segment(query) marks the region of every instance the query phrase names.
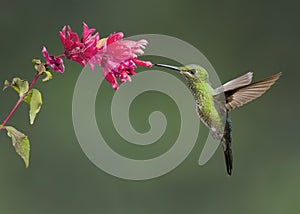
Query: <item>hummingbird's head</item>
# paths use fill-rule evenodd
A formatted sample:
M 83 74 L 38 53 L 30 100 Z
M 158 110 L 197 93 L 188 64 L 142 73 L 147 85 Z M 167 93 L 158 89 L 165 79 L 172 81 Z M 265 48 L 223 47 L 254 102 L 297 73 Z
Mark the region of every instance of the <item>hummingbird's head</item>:
M 207 82 L 208 80 L 208 74 L 206 70 L 202 67 L 198 65 L 192 64 L 190 65 L 188 65 L 180 67 L 178 68 L 182 71 L 181 72 L 188 81 L 197 82 Z
M 207 82 L 208 80 L 208 74 L 206 70 L 202 67 L 198 65 L 190 64 L 192 65 L 187 65 L 180 67 L 173 66 L 161 64 L 155 64 L 156 66 L 168 68 L 175 70 L 182 74 L 186 79 L 189 83 L 202 82 Z

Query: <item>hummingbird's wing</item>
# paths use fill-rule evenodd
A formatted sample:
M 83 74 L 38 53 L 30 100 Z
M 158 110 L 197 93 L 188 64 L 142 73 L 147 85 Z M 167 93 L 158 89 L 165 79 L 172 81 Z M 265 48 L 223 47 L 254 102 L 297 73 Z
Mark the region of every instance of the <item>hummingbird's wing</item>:
M 279 73 L 260 81 L 252 83 L 251 84 L 242 86 L 243 87 L 236 88 L 232 90 L 225 91 L 226 103 L 226 107 L 228 111 L 235 109 L 237 107 L 243 106 L 245 104 L 259 97 L 267 91 L 276 81 L 280 77 L 281 73 Z
M 228 82 L 221 86 L 215 89 L 215 95 L 219 94 L 220 93 L 236 89 L 237 88 L 239 88 L 243 86 L 249 85 L 252 81 L 253 76 L 253 72 L 249 72 L 245 74 Z

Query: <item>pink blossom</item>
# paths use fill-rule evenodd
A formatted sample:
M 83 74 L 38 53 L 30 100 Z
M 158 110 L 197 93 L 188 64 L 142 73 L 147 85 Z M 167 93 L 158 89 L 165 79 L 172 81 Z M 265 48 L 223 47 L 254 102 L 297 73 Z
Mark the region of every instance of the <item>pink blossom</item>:
M 141 66 L 152 67 L 152 62 L 139 60 L 137 54 L 143 54 L 144 52 L 143 50 L 148 43 L 146 40 L 141 40 L 136 42 L 129 40 L 123 40 L 123 33 L 119 32 L 110 35 L 107 39 L 101 40 L 98 43 L 99 51 L 92 60 L 92 63 L 100 65 L 102 68 L 103 73 L 106 79 L 112 86 L 116 91 L 119 87 L 116 78 L 119 78 L 121 82 L 131 81 L 131 76 L 135 74 L 134 70 L 137 66 Z
M 84 66 L 88 63 L 93 71 L 95 63 L 100 66 L 106 79 L 112 86 L 115 90 L 119 88 L 117 78 L 122 82 L 131 81 L 131 76 L 135 74 L 134 70 L 138 66 L 152 67 L 152 63 L 148 61 L 143 61 L 138 59 L 138 55 L 142 55 L 144 52 L 143 50 L 148 43 L 146 40 L 135 41 L 127 40 L 123 40 L 124 36 L 122 32 L 111 34 L 108 38 L 100 39 L 99 34 L 95 33 L 95 29 L 91 29 L 83 22 L 83 30 L 81 38 L 79 40 L 78 34 L 72 31 L 70 27 L 64 26 L 62 30 L 59 34 L 62 43 L 64 47 L 64 55 L 69 59 L 75 61 Z
M 60 58 L 57 58 L 53 56 L 49 56 L 49 54 L 46 48 L 46 47 L 43 46 L 42 51 L 42 53 L 46 60 L 47 65 L 51 67 L 54 71 L 61 73 L 63 73 L 65 69 L 63 62 L 64 61 Z
M 99 49 L 97 46 L 97 44 L 99 40 L 99 35 L 98 33 L 92 34 L 96 31 L 92 28 L 90 29 L 87 24 L 83 23 L 83 30 L 81 39 L 79 40 L 78 34 L 72 31 L 69 25 L 67 30 L 66 31 L 66 26 L 63 27 L 62 31 L 60 31 L 59 35 L 65 51 L 64 52 L 66 57 L 71 60 L 75 61 L 84 66 L 85 66 L 88 62 L 92 70 L 94 68 L 94 64 L 90 62 L 90 59 L 95 56 Z

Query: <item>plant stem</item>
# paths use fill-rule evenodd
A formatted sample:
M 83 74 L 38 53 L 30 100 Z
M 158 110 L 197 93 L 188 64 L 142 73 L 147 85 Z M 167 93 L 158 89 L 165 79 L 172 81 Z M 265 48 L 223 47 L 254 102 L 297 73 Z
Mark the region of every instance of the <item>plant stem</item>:
M 7 125 L 6 124 L 15 112 L 24 99 L 28 93 L 32 88 L 41 74 L 42 73 L 38 72 L 37 73 L 34 77 L 32 81 L 31 81 L 28 89 L 26 93 L 24 93 L 24 95 L 19 97 L 19 98 L 16 104 L 15 105 L 4 120 L 1 125 L 3 126 Z
M 54 57 L 54 59 L 63 58 L 67 55 L 64 53 L 59 55 L 58 55 Z
M 40 64 L 36 74 L 31 82 L 30 81 L 29 87 L 26 93 L 25 92 L 23 96 L 20 96 L 16 104 L 15 105 L 4 120 L 1 125 L 0 125 L 0 130 L 4 128 L 1 126 L 5 126 L 9 120 L 15 112 L 24 99 L 32 88 L 38 79 L 42 74 L 41 72 L 42 68 L 42 67 L 46 67 L 49 65 L 46 63 L 44 64 Z M 60 58 L 62 58 L 66 56 L 64 53 L 54 57 L 55 59 Z

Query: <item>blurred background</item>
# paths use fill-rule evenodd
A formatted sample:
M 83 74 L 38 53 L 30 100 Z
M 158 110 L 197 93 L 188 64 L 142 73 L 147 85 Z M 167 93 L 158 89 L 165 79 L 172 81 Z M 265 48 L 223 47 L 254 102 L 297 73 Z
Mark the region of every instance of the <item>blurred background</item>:
M 223 153 L 219 150 L 206 165 L 200 167 L 197 163 L 204 141 L 203 136 L 199 136 L 196 146 L 186 160 L 171 173 L 155 179 L 144 181 L 131 181 L 119 179 L 105 173 L 94 166 L 83 153 L 74 133 L 72 122 L 72 100 L 73 90 L 82 68 L 78 63 L 65 61 L 66 70 L 64 74 L 54 74 L 54 79 L 46 84 L 40 82 L 36 85 L 43 93 L 44 105 L 33 126 L 28 123 L 28 106 L 23 104 L 9 122 L 28 135 L 31 141 L 31 161 L 29 169 L 25 169 L 23 162 L 16 154 L 5 132 L 0 132 L 0 213 L 10 214 L 55 213 L 124 213 L 129 214 L 180 213 L 296 213 L 300 208 L 299 197 L 300 163 L 298 131 L 299 125 L 299 97 L 298 93 L 300 36 L 299 1 L 235 1 L 220 3 L 193 0 L 177 1 L 143 1 L 139 0 L 129 1 L 77 1 L 10 1 L 2 2 L 0 9 L 0 25 L 1 29 L 0 50 L 1 59 L 0 68 L 0 82 L 18 76 L 30 80 L 34 74 L 31 62 L 32 57 L 41 58 L 41 45 L 46 45 L 50 53 L 56 55 L 62 53 L 63 49 L 57 33 L 65 25 L 70 24 L 73 30 L 81 33 L 83 21 L 96 28 L 103 38 L 113 32 L 122 31 L 128 36 L 147 33 L 164 34 L 179 38 L 195 46 L 210 60 L 222 81 L 227 81 L 250 70 L 255 72 L 254 79 L 257 80 L 282 71 L 282 77 L 272 89 L 261 98 L 231 113 L 233 124 L 234 173 L 230 178 L 226 175 Z M 110 116 L 110 101 L 114 92 L 106 82 L 100 88 L 96 106 L 98 110 L 97 120 L 103 134 L 113 149 L 131 158 L 146 159 L 163 153 L 171 147 L 178 134 L 180 123 L 178 108 L 172 99 L 157 92 L 147 92 L 137 97 L 132 104 L 130 116 L 133 125 L 137 131 L 145 132 L 149 129 L 148 116 L 152 111 L 159 110 L 166 115 L 169 125 L 165 134 L 158 142 L 146 148 L 132 145 L 122 139 L 113 128 Z M 15 92 L 10 89 L 0 93 L 0 115 L 3 120 L 17 99 Z

